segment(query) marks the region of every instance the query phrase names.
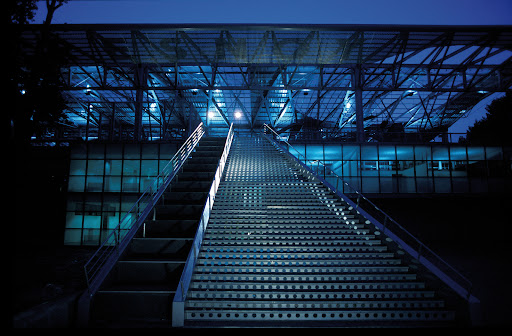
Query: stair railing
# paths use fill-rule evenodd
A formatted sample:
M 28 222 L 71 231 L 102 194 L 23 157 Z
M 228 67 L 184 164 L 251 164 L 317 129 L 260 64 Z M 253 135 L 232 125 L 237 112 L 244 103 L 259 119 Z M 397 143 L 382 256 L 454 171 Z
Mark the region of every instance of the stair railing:
M 88 319 L 89 300 L 97 291 L 131 240 L 135 235 L 155 205 L 195 148 L 205 133 L 206 129 L 202 121 L 162 170 L 152 183 L 146 189 L 132 207 L 124 216 L 117 226 L 113 228 L 100 246 L 84 266 L 85 277 L 87 285 L 87 289 L 80 299 L 79 310 L 79 314 L 86 314 L 79 319 Z
M 313 161 L 308 160 L 285 139 L 281 137 L 269 125 L 263 124 L 263 132 L 266 138 L 277 148 L 286 153 L 299 168 L 301 172 L 310 178 L 318 180 L 365 218 L 367 224 L 372 223 L 386 235 L 437 276 L 463 298 L 471 304 L 478 304 L 479 300 L 472 295 L 472 283 L 415 237 L 388 215 L 374 204 L 356 189 L 327 167 L 317 160 Z M 286 147 L 280 144 L 285 143 Z
M 192 246 L 187 258 L 175 295 L 173 300 L 172 319 L 172 323 L 173 327 L 180 327 L 184 326 L 185 312 L 184 312 L 186 296 L 189 288 L 197 258 L 198 258 L 201 246 L 207 227 L 209 219 L 216 195 L 222 177 L 233 139 L 234 135 L 233 122 L 230 127 L 222 154 L 219 160 L 217 168 L 203 210 Z

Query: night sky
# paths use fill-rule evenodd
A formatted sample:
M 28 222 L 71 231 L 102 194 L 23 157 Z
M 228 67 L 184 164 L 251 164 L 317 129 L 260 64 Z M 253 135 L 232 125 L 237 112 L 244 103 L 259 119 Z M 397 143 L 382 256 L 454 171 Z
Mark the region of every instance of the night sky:
M 105 23 L 119 24 L 130 23 L 227 23 L 258 24 L 262 23 L 277 24 L 401 24 L 424 25 L 512 25 L 512 0 L 365 0 L 361 1 L 329 0 L 258 0 L 252 1 L 236 0 L 71 0 L 66 4 L 57 10 L 52 23 L 84 24 Z M 486 113 L 485 108 L 492 100 L 503 95 L 496 94 L 477 105 L 472 111 L 450 128 L 450 132 L 465 132 L 467 128 Z M 46 14 L 46 6 L 43 0 L 38 2 L 40 10 L 33 23 L 42 23 Z

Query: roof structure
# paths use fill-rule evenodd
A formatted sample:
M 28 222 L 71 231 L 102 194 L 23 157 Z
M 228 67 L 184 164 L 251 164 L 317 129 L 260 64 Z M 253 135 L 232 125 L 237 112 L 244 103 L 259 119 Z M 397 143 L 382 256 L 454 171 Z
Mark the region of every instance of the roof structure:
M 424 26 L 322 25 L 253 25 L 231 24 L 145 25 L 52 25 L 52 32 L 70 52 L 69 64 L 62 68 L 62 81 L 67 104 L 67 113 L 74 126 L 70 136 L 86 128 L 90 134 L 117 129 L 120 125 L 137 140 L 163 139 L 180 135 L 180 131 L 201 120 L 213 132 L 226 132 L 232 122 L 242 129 L 255 129 L 266 123 L 279 132 L 292 131 L 296 134 L 310 130 L 323 130 L 335 136 L 357 134 L 356 141 L 380 140 L 377 134 L 391 130 L 409 133 L 444 130 L 469 112 L 472 107 L 492 93 L 510 90 L 512 83 L 512 27 Z M 24 32 L 25 52 L 30 54 L 40 33 L 40 25 L 30 25 Z

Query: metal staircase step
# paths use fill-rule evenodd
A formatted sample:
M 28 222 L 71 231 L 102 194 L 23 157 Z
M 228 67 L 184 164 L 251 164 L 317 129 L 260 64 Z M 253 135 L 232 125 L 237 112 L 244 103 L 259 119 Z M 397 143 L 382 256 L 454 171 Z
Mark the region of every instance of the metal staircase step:
M 235 138 L 228 158 L 224 176 L 219 186 L 207 229 L 195 265 L 185 304 L 185 326 L 272 326 L 279 322 L 281 326 L 341 326 L 364 325 L 385 326 L 432 325 L 454 321 L 455 314 L 438 295 L 403 258 L 402 251 L 392 250 L 385 237 L 372 225 L 363 221 L 352 207 L 334 195 L 321 183 L 309 181 L 277 150 L 263 137 Z
M 226 140 L 219 138 L 214 139 L 203 137 L 196 149 L 186 161 L 181 170 L 159 200 L 136 235 L 129 243 L 122 256 L 117 262 L 108 277 L 94 297 L 91 313 L 93 326 L 115 326 L 124 327 L 132 325 L 166 327 L 171 327 L 172 301 L 196 232 L 199 218 L 203 210 L 207 194 L 211 186 L 215 171 Z

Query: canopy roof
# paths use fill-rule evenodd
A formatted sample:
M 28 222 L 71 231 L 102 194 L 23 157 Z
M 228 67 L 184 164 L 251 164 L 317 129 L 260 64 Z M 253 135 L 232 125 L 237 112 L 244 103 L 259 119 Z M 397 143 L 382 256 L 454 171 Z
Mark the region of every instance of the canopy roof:
M 413 133 L 447 128 L 470 111 L 479 101 L 494 93 L 509 90 L 512 84 L 512 27 L 422 26 L 324 25 L 210 25 L 52 25 L 52 32 L 70 52 L 69 64 L 62 68 L 62 79 L 67 103 L 67 113 L 77 129 L 113 129 L 112 125 L 122 125 L 142 140 L 168 137 L 202 120 L 212 131 L 225 131 L 233 121 L 240 128 L 255 129 L 266 123 L 281 131 L 327 130 L 335 134 L 351 132 L 364 128 L 369 140 L 372 131 L 399 130 Z M 25 53 L 32 53 L 42 26 L 31 25 L 24 31 Z

